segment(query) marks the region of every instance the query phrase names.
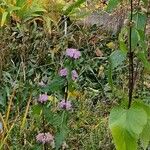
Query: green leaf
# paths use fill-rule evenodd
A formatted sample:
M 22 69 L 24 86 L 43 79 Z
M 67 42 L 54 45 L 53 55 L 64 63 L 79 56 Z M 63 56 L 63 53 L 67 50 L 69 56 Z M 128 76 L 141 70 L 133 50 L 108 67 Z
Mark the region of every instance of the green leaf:
M 63 111 L 61 115 L 61 119 L 60 122 L 59 120 L 60 124 L 57 128 L 58 130 L 55 137 L 55 142 L 56 150 L 58 150 L 62 144 L 65 140 L 68 134 L 69 130 L 67 126 L 68 117 L 68 113 L 65 111 Z
M 50 92 L 48 91 L 52 92 L 55 92 L 60 90 L 64 87 L 65 83 L 65 78 L 58 76 L 56 76 L 50 83 L 49 85 L 43 88 L 40 89 L 44 92 Z
M 77 1 L 70 5 L 64 12 L 65 16 L 66 15 L 70 14 L 73 10 L 81 6 L 81 3 L 82 5 L 85 1 L 86 3 L 86 0 L 77 0 Z
M 134 49 L 137 48 L 137 45 L 139 41 L 139 36 L 138 32 L 136 28 L 132 28 L 132 32 L 131 37 L 132 41 L 131 45 L 133 50 Z
M 45 114 L 45 118 L 48 123 L 55 127 L 59 127 L 61 124 L 61 116 L 59 114 L 55 114 L 50 111 L 46 113 Z
M 135 22 L 136 23 L 135 26 L 137 30 L 141 30 L 144 31 L 145 29 L 147 17 L 146 14 L 139 12 L 138 12 L 133 15 L 133 19 Z
M 122 52 L 118 50 L 114 51 L 110 56 L 110 60 L 112 69 L 114 69 L 123 64 L 123 62 L 126 58 L 126 54 L 125 54 Z
M 127 54 L 128 50 L 128 49 L 125 36 L 127 32 L 127 28 L 123 27 L 121 30 L 121 33 L 120 31 L 118 39 L 119 41 L 119 47 L 122 52 L 126 54 Z
M 140 140 L 142 144 L 143 149 L 146 150 L 147 147 L 150 141 L 150 106 L 141 102 L 137 102 L 139 103 L 134 104 L 140 108 L 143 108 L 144 110 L 147 114 L 148 120 L 147 118 L 147 123 L 144 127 L 142 133 L 140 135 Z
M 117 150 L 136 150 L 137 148 L 137 139 L 138 139 L 140 134 L 143 130 L 143 129 L 147 122 L 147 116 L 145 112 L 141 107 L 141 109 L 137 108 L 131 108 L 127 110 L 126 110 L 122 108 L 116 108 L 111 111 L 109 121 L 109 126 L 111 130 L 115 145 Z
M 146 125 L 145 125 L 143 130 L 140 136 L 140 140 L 142 144 L 142 146 L 144 149 L 145 150 L 147 149 L 145 148 L 147 148 L 150 141 L 150 118 L 149 118 Z
M 6 21 L 7 15 L 8 17 L 8 12 L 4 12 L 2 15 L 1 23 L 1 27 L 3 27 Z
M 62 129 L 61 132 L 57 132 L 55 136 L 55 144 L 56 148 L 55 146 L 56 150 L 58 150 L 59 149 L 65 140 L 66 138 L 68 133 L 67 130 Z
M 42 106 L 40 105 L 35 105 L 33 106 L 32 107 L 32 115 L 37 116 L 39 116 L 40 115 L 42 110 Z
M 144 68 L 148 71 L 150 71 L 150 66 L 149 68 L 150 64 L 147 57 L 146 56 L 146 55 L 144 51 L 139 51 L 137 55 L 138 59 L 140 59 L 143 64 Z
M 113 54 L 110 55 L 109 62 L 109 66 L 107 74 L 108 76 L 108 82 L 111 87 L 112 91 L 113 89 L 113 80 L 112 76 L 113 74 L 113 70 L 117 68 L 122 65 L 124 61 L 126 58 L 126 53 L 123 52 L 119 50 L 117 50 L 111 53 Z
M 11 6 L 6 10 L 10 13 L 14 12 L 12 11 L 20 10 L 22 8 L 14 6 Z
M 107 11 L 110 12 L 114 10 L 119 4 L 121 1 L 122 0 L 109 0 L 109 2 L 107 6 Z
M 144 5 L 148 5 L 148 0 L 142 0 L 144 3 Z
M 120 50 L 125 53 L 127 53 L 128 48 L 127 47 L 126 43 L 123 41 L 119 41 Z

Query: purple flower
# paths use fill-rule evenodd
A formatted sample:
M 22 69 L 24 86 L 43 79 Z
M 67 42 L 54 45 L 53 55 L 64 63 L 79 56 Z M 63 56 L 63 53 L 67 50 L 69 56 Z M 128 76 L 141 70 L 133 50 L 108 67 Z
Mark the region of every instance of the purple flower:
M 78 72 L 77 74 L 76 70 L 72 70 L 72 80 L 76 80 L 78 77 Z
M 54 139 L 54 138 L 49 132 L 47 133 L 38 133 L 38 135 L 36 137 L 37 142 L 44 144 L 47 143 L 52 143 Z
M 66 56 L 68 56 L 75 59 L 78 59 L 81 55 L 80 51 L 76 50 L 78 49 L 68 48 L 66 51 Z
M 63 77 L 66 77 L 68 73 L 67 68 L 64 68 L 59 71 L 59 75 Z
M 47 102 L 48 98 L 48 95 L 47 94 L 43 94 L 39 96 L 38 101 L 38 102 L 43 103 Z
M 69 48 L 66 50 L 66 56 L 68 56 L 72 58 L 74 57 L 74 54 L 76 50 L 77 49 Z
M 58 107 L 61 109 L 71 110 L 72 106 L 70 101 L 66 101 L 63 99 L 60 103 L 59 101 Z

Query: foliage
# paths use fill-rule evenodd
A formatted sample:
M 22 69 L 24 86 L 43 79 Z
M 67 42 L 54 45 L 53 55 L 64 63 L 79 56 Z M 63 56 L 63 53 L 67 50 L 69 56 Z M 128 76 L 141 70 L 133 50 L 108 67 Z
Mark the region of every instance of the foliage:
M 61 16 L 66 15 L 72 18 L 85 15 L 95 8 L 93 4 L 100 5 L 97 0 L 85 5 L 84 1 L 80 0 L 67 2 L 62 0 L 48 2 L 47 0 L 40 1 L 32 1 L 29 7 L 24 6 L 23 1 L 19 1 L 16 3 L 6 1 L 0 7 L 7 12 L 4 16 L 2 27 L 0 31 L 0 78 L 0 111 L 0 149 L 43 149 L 45 145 L 49 149 L 93 149 L 91 150 L 102 149 L 111 150 L 116 148 L 121 150 L 136 149 L 145 149 L 149 148 L 150 134 L 149 135 L 150 121 L 149 103 L 150 95 L 149 91 L 150 86 L 148 51 L 148 38 L 145 34 L 145 29 L 147 17 L 143 8 L 146 8 L 147 0 L 141 1 L 142 10 L 134 8 L 133 18 L 135 23 L 132 27 L 132 49 L 134 49 L 134 69 L 135 73 L 133 99 L 131 107 L 127 110 L 128 92 L 128 28 L 128 18 L 126 24 L 122 29 L 119 37 L 106 33 L 98 27 L 94 26 L 87 28 L 78 26 L 73 22 L 67 24 L 67 35 L 64 35 L 64 25 Z M 36 135 L 41 132 L 50 132 L 54 137 L 54 143 L 50 144 L 41 144 L 36 139 Z M 81 59 L 74 60 L 65 55 L 65 49 L 74 47 L 82 53 Z M 71 101 L 73 109 L 68 111 L 59 108 L 59 104 L 60 100 L 66 97 Z M 109 0 L 107 10 L 113 13 L 114 9 L 120 9 L 120 5 L 127 1 L 113 1 Z M 68 69 L 70 75 L 65 77 L 60 76 L 59 71 L 64 67 Z M 40 94 L 45 94 L 49 97 L 44 104 L 38 102 Z M 80 74 L 75 82 L 70 76 L 73 68 Z M 24 1 L 28 6 L 30 1 Z M 10 13 L 10 5 L 13 9 Z M 68 84 L 68 93 L 67 90 L 67 82 Z
M 122 108 L 122 105 L 117 108 L 112 110 L 110 114 L 110 117 L 109 124 L 112 134 L 114 140 L 115 146 L 117 150 L 123 150 L 121 149 L 128 150 L 136 150 L 138 147 L 138 143 L 137 145 L 139 138 L 142 142 L 142 145 L 144 149 L 146 149 L 148 145 L 149 141 L 149 136 L 146 132 L 146 131 L 149 127 L 149 113 L 146 112 L 150 110 L 150 108 L 144 104 L 140 105 L 139 104 L 137 108 L 133 103 L 132 105 L 134 106 L 127 105 L 129 106 L 127 110 Z M 147 51 L 148 53 L 147 38 L 145 32 L 147 16 L 148 15 L 140 10 L 142 9 L 133 8 L 132 6 L 133 1 L 130 2 L 131 8 L 131 12 L 129 15 L 131 20 L 128 19 L 128 21 L 119 36 L 120 49 L 119 53 L 121 53 L 121 55 L 114 55 L 118 52 L 117 51 L 113 52 L 110 57 L 110 67 L 108 74 L 109 80 L 109 84 L 113 87 L 112 75 L 112 71 L 115 67 L 119 68 L 119 67 L 125 59 L 125 55 L 130 58 L 129 59 L 129 77 L 130 79 L 131 75 L 131 68 L 133 72 L 134 70 L 131 65 L 133 65 L 134 58 L 135 56 L 132 57 L 131 53 L 135 54 L 137 58 L 141 61 L 143 66 L 144 66 L 145 70 L 149 71 L 148 65 L 150 67 L 150 63 L 146 57 Z M 113 8 L 116 8 L 120 1 L 119 0 L 117 1 L 109 1 L 108 9 L 112 11 Z M 131 86 L 131 80 L 129 79 L 129 92 L 132 90 L 131 88 L 135 86 L 133 81 Z M 133 93 L 129 93 L 129 97 L 129 104 L 131 104 L 132 97 L 131 98 L 130 95 L 131 94 Z M 124 35 L 126 35 L 126 38 L 130 41 L 128 42 L 127 43 Z M 140 6 L 140 0 L 139 2 L 139 8 Z M 123 54 L 125 54 L 124 56 L 123 58 Z
M 135 150 L 137 149 L 137 145 L 138 139 L 139 139 L 143 140 L 147 135 L 145 127 L 146 126 L 149 124 L 149 114 L 147 114 L 146 110 L 143 109 L 144 107 L 148 107 L 146 108 L 149 112 L 150 109 L 149 106 L 147 106 L 143 104 L 143 106 L 142 107 L 138 107 L 134 106 L 127 110 L 119 107 L 113 110 L 112 111 L 110 117 L 110 121 L 109 123 L 110 127 L 114 140 L 116 147 L 117 150 L 122 150 L 120 149 L 126 150 L 128 149 Z M 145 149 L 148 145 L 148 142 L 145 142 L 144 147 Z M 148 137 L 144 140 L 149 141 L 149 137 Z M 143 137 L 140 136 L 143 135 Z

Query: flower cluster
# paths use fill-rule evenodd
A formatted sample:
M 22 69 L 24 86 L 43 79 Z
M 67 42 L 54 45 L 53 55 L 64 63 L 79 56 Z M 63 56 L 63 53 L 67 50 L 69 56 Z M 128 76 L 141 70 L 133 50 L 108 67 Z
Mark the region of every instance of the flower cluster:
M 37 142 L 44 144 L 48 143 L 52 143 L 54 141 L 54 137 L 48 132 L 49 133 L 39 133 L 36 137 Z
M 80 51 L 79 51 L 76 49 L 72 48 L 68 48 L 66 51 L 66 56 L 70 57 L 71 58 L 78 59 L 81 55 Z
M 37 143 L 38 142 L 42 144 L 45 144 L 50 143 L 51 145 L 54 144 L 54 139 L 53 135 L 52 135 L 48 132 L 44 132 L 42 133 L 38 133 L 36 136 Z M 59 76 L 64 77 L 68 77 L 66 76 L 71 75 L 71 77 L 73 81 L 77 79 L 78 78 L 78 74 L 76 70 L 72 69 L 72 71 L 71 71 L 67 68 L 63 67 L 65 68 L 60 69 L 59 74 Z M 68 48 L 66 51 L 66 56 L 75 60 L 76 59 L 78 59 L 81 55 L 80 51 L 79 51 L 76 49 L 72 48 Z M 71 101 L 63 99 L 58 103 L 58 108 L 64 110 L 71 110 L 72 108 L 72 106 Z M 44 104 L 48 101 L 48 97 L 49 98 L 47 94 L 40 94 L 38 99 L 37 101 L 42 104 Z M 45 87 L 47 85 L 42 81 L 37 84 L 41 87 Z M 43 115 L 44 117 L 44 114 Z
M 63 100 L 59 102 L 58 107 L 61 109 L 71 110 L 72 106 L 70 101 L 65 101 L 63 98 Z
M 68 48 L 66 51 L 66 56 L 67 56 L 74 59 L 78 59 L 81 55 L 80 51 L 76 49 L 72 48 Z M 60 68 L 59 75 L 62 77 L 66 77 L 68 74 L 68 69 L 66 68 L 62 68 L 61 70 Z M 78 78 L 78 74 L 76 70 L 72 70 L 71 72 L 72 80 L 76 80 Z
M 65 77 L 68 75 L 68 71 L 67 68 L 64 68 L 60 70 L 59 73 L 60 76 Z
M 39 104 L 40 103 L 44 103 L 47 102 L 48 98 L 48 95 L 46 94 L 41 94 L 38 99 Z
M 64 68 L 59 71 L 59 75 L 62 77 L 66 77 L 68 75 L 68 71 L 67 68 Z M 76 70 L 72 70 L 71 72 L 72 78 L 72 80 L 76 80 L 78 78 L 78 74 Z

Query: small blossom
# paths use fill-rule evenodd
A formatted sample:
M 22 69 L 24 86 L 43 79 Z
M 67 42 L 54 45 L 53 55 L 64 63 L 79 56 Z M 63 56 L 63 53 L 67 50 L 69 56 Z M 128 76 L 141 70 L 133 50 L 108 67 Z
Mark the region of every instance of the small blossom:
M 74 54 L 74 58 L 77 59 L 78 59 L 81 55 L 80 51 L 76 50 Z
M 66 56 L 68 56 L 75 59 L 78 59 L 81 55 L 80 51 L 76 50 L 78 49 L 68 48 L 66 51 Z
M 72 108 L 71 102 L 69 101 L 65 101 L 64 98 L 61 102 L 60 101 L 58 105 L 60 109 L 64 109 L 69 110 Z
M 48 132 L 49 133 L 39 133 L 36 137 L 37 142 L 44 144 L 48 143 L 52 143 L 54 141 L 54 137 Z
M 38 102 L 43 103 L 47 102 L 48 99 L 48 95 L 47 94 L 43 94 L 39 96 Z
M 76 50 L 77 49 L 69 48 L 66 50 L 66 56 L 68 56 L 72 58 L 74 57 L 74 53 Z
M 66 77 L 68 73 L 67 68 L 64 68 L 59 71 L 59 75 L 63 77 Z
M 78 72 L 77 74 L 76 70 L 72 70 L 72 80 L 76 80 L 78 77 Z

